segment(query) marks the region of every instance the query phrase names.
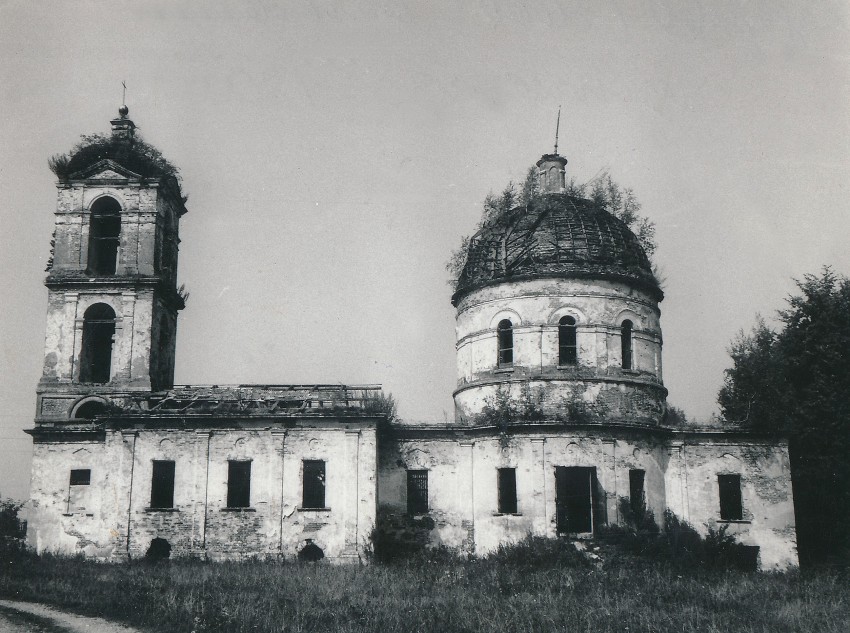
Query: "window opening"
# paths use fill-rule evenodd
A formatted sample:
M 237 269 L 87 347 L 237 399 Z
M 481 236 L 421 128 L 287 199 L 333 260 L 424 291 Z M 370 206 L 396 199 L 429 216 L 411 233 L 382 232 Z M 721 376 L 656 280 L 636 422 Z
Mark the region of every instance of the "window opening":
M 517 514 L 516 468 L 498 468 L 498 512 L 505 514 Z
M 558 533 L 563 534 L 592 533 L 599 524 L 604 524 L 605 511 L 604 495 L 598 489 L 598 484 L 595 467 L 564 467 L 560 466 L 555 468 L 556 484 L 556 521 Z
M 153 462 L 150 507 L 157 509 L 168 509 L 173 508 L 175 471 L 175 461 L 155 460 Z
M 90 469 L 74 469 L 70 471 L 70 486 L 86 486 L 90 485 L 91 471 Z
M 407 470 L 407 507 L 408 513 L 414 515 L 428 513 L 428 470 Z
M 633 369 L 633 346 L 632 335 L 633 323 L 629 320 L 624 320 L 621 327 L 622 369 Z
M 84 510 L 88 499 L 88 487 L 91 481 L 91 469 L 72 469 L 70 472 L 69 486 L 66 507 L 66 512 L 70 514 L 71 512 Z
M 120 214 L 121 210 L 120 204 L 114 198 L 104 197 L 97 200 L 92 206 L 90 212 L 88 271 L 92 274 L 100 276 L 107 276 L 116 274 L 117 257 L 120 238 L 121 218 Z
M 107 383 L 110 379 L 113 342 L 116 326 L 115 313 L 111 307 L 102 303 L 97 303 L 89 307 L 84 314 L 80 362 L 80 368 L 79 381 L 85 383 Z
M 558 332 L 559 338 L 559 365 L 573 365 L 577 364 L 577 331 L 575 318 L 570 316 L 566 316 L 560 319 Z
M 84 403 L 77 409 L 74 415 L 74 419 L 89 420 L 93 420 L 96 416 L 106 414 L 106 405 L 102 402 L 93 400 Z
M 303 484 L 302 507 L 310 509 L 320 509 L 325 508 L 325 462 L 320 460 L 304 460 L 303 465 Z
M 500 321 L 497 328 L 498 348 L 498 367 L 509 367 L 513 365 L 513 330 L 512 323 L 508 318 Z
M 228 467 L 227 508 L 246 508 L 250 507 L 250 493 L 251 461 L 238 461 L 232 460 L 228 462 Z
M 722 475 L 718 475 L 718 479 L 720 503 L 720 516 L 721 520 L 734 521 L 743 519 L 742 497 L 741 490 L 741 476 L 737 474 L 726 474 Z
M 630 499 L 630 508 L 635 521 L 643 517 L 645 509 L 645 471 L 640 469 L 633 469 L 629 471 Z

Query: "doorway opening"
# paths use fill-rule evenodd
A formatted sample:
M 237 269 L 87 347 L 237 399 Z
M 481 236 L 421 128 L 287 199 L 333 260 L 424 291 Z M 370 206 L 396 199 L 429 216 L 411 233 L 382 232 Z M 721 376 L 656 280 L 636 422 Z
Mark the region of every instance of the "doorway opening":
M 558 534 L 592 534 L 598 526 L 603 525 L 605 520 L 604 496 L 599 489 L 595 467 L 567 467 L 559 466 L 555 468 L 556 488 L 556 518 Z

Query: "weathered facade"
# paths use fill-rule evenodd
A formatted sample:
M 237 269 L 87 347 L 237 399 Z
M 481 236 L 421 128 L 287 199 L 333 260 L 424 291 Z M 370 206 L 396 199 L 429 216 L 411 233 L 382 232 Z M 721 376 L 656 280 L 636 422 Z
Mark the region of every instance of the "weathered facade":
M 53 264 L 46 282 L 49 292 L 44 374 L 38 386 L 29 539 L 37 548 L 109 558 L 137 557 L 159 547 L 180 555 L 220 558 L 247 556 L 326 557 L 337 560 L 362 560 L 378 517 L 425 517 L 429 541 L 480 555 L 528 534 L 580 536 L 651 513 L 659 519 L 667 509 L 702 530 L 726 524 L 742 543 L 757 547 L 762 567 L 779 568 L 797 564 L 787 447 L 783 442 L 731 429 L 670 428 L 664 425 L 666 402 L 661 363 L 660 290 L 639 241 L 621 221 L 584 199 L 566 195 L 564 157 L 551 153 L 538 161 L 541 195 L 491 222 L 472 238 L 453 302 L 457 309 L 456 421 L 448 424 L 383 423 L 378 386 L 312 386 L 173 387 L 176 317 L 184 302 L 176 285 L 179 218 L 187 211 L 172 172 L 135 146 L 134 127 L 123 108 L 110 140 L 98 150 L 73 156 L 59 184 Z

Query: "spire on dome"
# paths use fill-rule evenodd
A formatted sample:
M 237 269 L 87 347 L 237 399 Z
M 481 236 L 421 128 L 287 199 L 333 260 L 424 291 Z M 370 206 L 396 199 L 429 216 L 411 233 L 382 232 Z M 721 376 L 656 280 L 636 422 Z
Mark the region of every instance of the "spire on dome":
M 115 139 L 121 139 L 132 143 L 134 138 L 135 123 L 127 117 L 129 110 L 126 104 L 126 82 L 122 81 L 123 92 L 122 93 L 122 105 L 119 109 L 119 118 L 111 120 L 112 130 L 112 137 Z
M 559 127 L 561 108 L 560 104 L 557 117 L 556 128 L 554 148 L 554 155 L 558 155 L 558 147 Z

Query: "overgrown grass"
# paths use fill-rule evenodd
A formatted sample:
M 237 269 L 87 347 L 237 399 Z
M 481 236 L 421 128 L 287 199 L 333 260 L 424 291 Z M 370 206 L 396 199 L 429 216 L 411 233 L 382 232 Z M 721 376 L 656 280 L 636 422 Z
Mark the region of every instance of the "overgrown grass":
M 256 562 L 207 563 L 196 561 L 172 561 L 154 565 L 142 562 L 107 564 L 80 559 L 16 554 L 3 556 L 0 596 L 49 603 L 68 610 L 123 621 L 144 630 L 162 632 L 214 631 L 219 632 L 388 632 L 435 631 L 444 632 L 636 631 L 719 632 L 847 632 L 850 619 L 847 578 L 831 572 L 814 575 L 723 572 L 703 568 L 691 571 L 626 555 L 612 556 L 603 567 L 589 566 L 564 543 L 550 540 L 543 545 L 529 541 L 514 548 L 504 548 L 482 560 L 466 561 L 444 555 L 440 560 L 417 557 L 410 561 L 365 566 Z

